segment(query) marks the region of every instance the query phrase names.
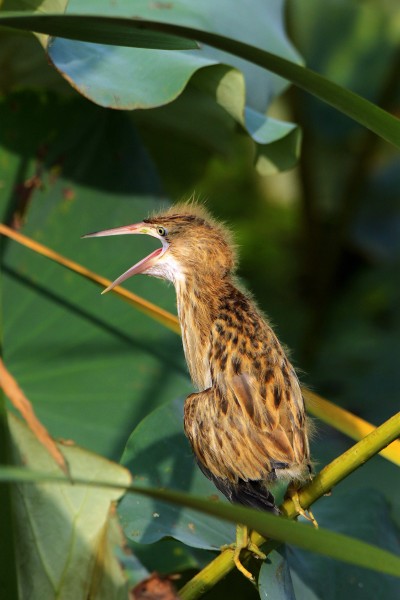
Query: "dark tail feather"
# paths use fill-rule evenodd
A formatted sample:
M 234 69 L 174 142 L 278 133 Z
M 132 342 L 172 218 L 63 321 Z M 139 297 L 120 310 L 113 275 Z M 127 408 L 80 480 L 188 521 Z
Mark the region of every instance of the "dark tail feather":
M 280 511 L 275 504 L 274 497 L 270 491 L 265 487 L 262 481 L 246 481 L 239 479 L 236 484 L 226 479 L 221 479 L 216 477 L 198 461 L 198 465 L 207 478 L 211 480 L 214 484 L 231 502 L 252 508 L 267 511 L 279 515 Z
M 231 490 L 231 502 L 258 509 L 274 513 L 275 514 L 280 514 L 279 510 L 275 504 L 274 496 L 270 491 L 266 489 L 262 482 L 258 481 L 247 481 L 239 480 L 237 485 L 230 484 Z

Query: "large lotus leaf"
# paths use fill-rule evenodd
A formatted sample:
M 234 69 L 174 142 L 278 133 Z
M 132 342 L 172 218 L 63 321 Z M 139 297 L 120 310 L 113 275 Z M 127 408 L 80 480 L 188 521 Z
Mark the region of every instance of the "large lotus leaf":
M 291 167 L 298 155 L 299 134 L 295 126 L 268 118 L 264 114 L 270 102 L 287 84 L 282 78 L 244 60 L 207 46 L 202 46 L 199 50 L 173 51 L 120 47 L 55 38 L 47 50 L 55 65 L 81 93 L 100 105 L 120 109 L 152 108 L 170 103 L 182 93 L 194 75 L 204 72 L 196 84 L 230 115 L 231 127 L 238 124 L 255 142 L 257 168 L 264 174 Z M 182 0 L 168 5 L 140 1 L 135 3 L 135 16 L 188 25 L 219 33 L 257 46 L 296 62 L 300 59 L 285 35 L 283 25 L 283 4 L 280 0 L 266 7 L 262 0 L 255 1 L 250 12 L 244 0 L 237 1 L 233 12 L 230 1 L 197 3 L 192 0 Z M 124 1 L 110 6 L 108 2 L 77 2 L 73 0 L 68 3 L 67 14 L 93 13 L 104 16 L 132 17 L 132 3 Z M 207 117 L 204 122 L 207 130 Z M 273 146 L 278 143 L 279 150 Z
M 50 13 L 63 13 L 68 2 L 68 0 L 2 0 L 0 6 L 2 11 L 23 11 L 43 13 L 45 12 Z
M 221 63 L 231 64 L 245 74 L 247 86 L 247 99 L 249 106 L 263 113 L 271 98 L 286 88 L 286 82 L 276 75 L 268 72 L 237 57 L 210 47 L 203 47 L 198 51 L 179 51 L 156 53 L 131 49 L 130 55 L 118 54 L 123 48 L 111 48 L 109 57 L 104 46 L 101 55 L 101 65 L 95 63 L 94 82 L 100 87 L 102 83 L 101 67 L 108 60 L 113 61 L 123 71 L 113 72 L 113 81 L 121 83 L 121 102 L 136 102 L 134 98 L 140 97 L 141 77 L 146 84 L 150 84 L 154 74 L 165 79 L 168 85 L 164 98 L 160 97 L 161 103 L 172 100 L 170 88 L 175 90 L 175 97 L 181 91 L 191 74 L 205 66 Z M 250 12 L 246 0 L 237 0 L 233 11 L 230 0 L 221 0 L 217 3 L 208 0 L 198 3 L 193 0 L 179 0 L 173 3 L 150 3 L 145 0 L 136 0 L 134 7 L 134 17 L 190 26 L 221 34 L 264 49 L 298 63 L 299 56 L 285 35 L 283 19 L 283 0 L 278 0 L 266 6 L 264 0 L 254 0 Z M 111 4 L 106 0 L 69 0 L 66 14 L 91 14 L 132 18 L 132 4 L 130 0 L 124 0 Z M 188 71 L 188 79 L 180 80 L 174 70 L 184 68 L 185 64 Z M 130 71 L 133 62 L 140 66 L 139 71 Z M 146 76 L 146 65 L 152 66 Z M 54 47 L 52 43 L 51 56 L 54 57 Z M 151 105 L 160 104 L 155 102 L 150 100 Z M 164 94 L 161 88 L 157 94 Z M 95 88 L 89 93 L 96 94 Z M 138 75 L 138 79 L 129 76 Z M 103 87 L 108 82 L 103 81 Z M 151 57 L 150 62 L 146 54 Z
M 317 596 L 309 586 L 307 586 L 294 569 L 291 569 L 290 572 L 292 584 L 295 592 L 295 596 L 296 600 L 319 600 L 318 596 Z
M 101 298 L 98 287 L 12 241 L 3 239 L 3 280 L 2 319 L 4 326 L 3 351 L 6 364 L 53 435 L 69 438 L 110 457 L 118 457 L 132 429 L 152 408 L 169 399 L 191 390 L 178 337 L 124 303 L 111 293 Z M 122 113 L 101 109 L 81 99 L 59 101 L 53 96 L 33 93 L 11 97 L 0 104 L 1 121 L 0 178 L 2 182 L 1 213 L 7 221 L 29 203 L 22 232 L 112 279 L 144 255 L 154 244 L 144 238 L 113 238 L 98 240 L 80 240 L 80 234 L 106 227 L 139 221 L 161 203 L 154 198 L 159 185 L 152 165 L 142 148 L 130 121 Z M 174 309 L 174 292 L 161 282 L 144 277 L 138 277 L 128 283 L 134 291 Z M 36 173 L 35 186 L 30 185 Z
M 124 543 L 111 509 L 111 503 L 120 497 L 120 491 L 77 486 L 37 483 L 15 485 L 13 489 L 14 513 L 14 533 L 21 600 L 27 599 L 36 600 L 47 598 L 59 598 L 83 600 L 89 596 L 95 600 L 121 600 L 127 597 L 127 582 L 114 551 L 118 548 L 122 549 Z M 47 452 L 27 427 L 14 417 L 9 416 L 14 462 L 50 473 L 59 474 L 59 470 Z M 75 446 L 63 445 L 61 449 L 67 460 L 72 474 L 78 477 L 97 478 L 105 476 L 123 485 L 129 485 L 130 473 L 118 465 Z
M 222 496 L 198 468 L 188 442 L 183 432 L 183 401 L 179 400 L 161 406 L 144 419 L 131 435 L 121 460 L 133 474 L 133 480 L 135 484 L 179 490 L 213 498 L 217 501 L 225 501 Z M 180 507 L 137 495 L 131 494 L 125 497 L 119 506 L 119 513 L 124 531 L 128 538 L 141 543 L 150 543 L 166 537 L 173 537 L 190 546 L 217 550 L 222 545 L 235 540 L 235 529 L 233 525 L 201 514 L 189 509 Z
M 366 487 L 362 488 L 354 486 L 353 490 L 344 492 L 339 488 L 324 502 L 317 503 L 313 509 L 319 524 L 332 530 L 361 539 L 397 554 L 400 552 L 399 532 L 391 518 L 389 506 L 382 494 L 371 488 Z M 372 600 L 379 597 L 386 598 L 395 598 L 398 592 L 398 581 L 392 577 L 375 573 L 369 570 L 332 560 L 317 554 L 312 554 L 290 546 L 287 551 L 287 557 L 291 567 L 305 587 L 322 600 L 333 600 L 339 598 L 346 600 Z M 299 593 L 299 599 L 309 600 L 309 595 Z M 297 599 L 297 579 L 293 579 Z
M 244 83 L 241 74 L 221 64 L 210 70 L 201 70 L 194 75 L 181 95 L 173 102 L 150 111 L 137 111 L 132 113 L 133 121 L 139 125 L 143 137 L 147 141 L 163 175 L 163 181 L 174 182 L 173 187 L 183 188 L 187 179 L 187 187 L 198 185 L 197 173 L 202 173 L 212 152 L 227 158 L 237 155 L 247 155 L 254 162 L 259 173 L 264 175 L 274 173 L 280 169 L 290 168 L 296 161 L 299 153 L 300 130 L 292 124 L 265 117 L 247 107 L 245 111 L 246 123 L 255 139 L 261 142 L 264 135 L 267 143 L 253 144 L 243 131 L 237 127 L 236 122 L 220 104 L 215 102 L 214 98 L 217 93 L 228 102 L 232 94 L 232 82 Z M 241 108 L 236 107 L 239 114 Z M 232 102 L 232 111 L 235 106 Z

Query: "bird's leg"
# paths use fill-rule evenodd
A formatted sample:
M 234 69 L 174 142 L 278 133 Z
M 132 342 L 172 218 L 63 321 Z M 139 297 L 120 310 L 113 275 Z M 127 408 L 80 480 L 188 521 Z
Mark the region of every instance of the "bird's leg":
M 232 544 L 226 545 L 221 547 L 221 550 L 230 549 L 234 550 L 233 560 L 238 570 L 247 578 L 255 584 L 255 579 L 251 572 L 245 568 L 240 560 L 240 552 L 245 549 L 252 553 L 256 557 L 263 560 L 267 557 L 259 548 L 258 546 L 251 541 L 247 525 L 237 524 L 236 529 L 236 542 Z
M 290 498 L 294 505 L 296 512 L 312 523 L 315 528 L 318 528 L 318 523 L 315 518 L 311 510 L 310 509 L 304 510 L 301 506 L 298 493 L 298 489 L 295 483 L 289 485 L 286 493 L 286 497 Z

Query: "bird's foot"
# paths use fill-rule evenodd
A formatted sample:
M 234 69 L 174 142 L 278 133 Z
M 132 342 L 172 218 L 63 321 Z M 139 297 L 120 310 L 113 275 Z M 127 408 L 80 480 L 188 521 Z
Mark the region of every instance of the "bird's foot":
M 310 509 L 304 510 L 301 506 L 297 489 L 289 487 L 287 491 L 286 496 L 291 499 L 294 505 L 296 512 L 312 523 L 314 527 L 318 529 L 318 523 L 315 518 L 311 510 Z
M 237 569 L 248 579 L 254 584 L 256 583 L 255 579 L 251 572 L 245 568 L 240 559 L 241 550 L 246 550 L 258 559 L 265 560 L 266 556 L 260 549 L 258 546 L 251 541 L 248 528 L 244 525 L 238 524 L 237 526 L 236 539 L 235 543 L 222 546 L 221 551 L 228 549 L 234 550 L 233 556 L 233 560 Z

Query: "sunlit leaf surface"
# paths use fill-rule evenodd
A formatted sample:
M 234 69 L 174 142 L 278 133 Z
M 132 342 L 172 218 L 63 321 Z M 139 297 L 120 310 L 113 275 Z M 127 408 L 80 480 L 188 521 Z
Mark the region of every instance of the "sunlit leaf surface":
M 40 483 L 32 485 L 17 484 L 13 489 L 15 517 L 14 524 L 21 599 L 35 598 L 73 598 L 77 600 L 84 600 L 89 596 L 97 600 L 122 600 L 127 598 L 127 580 L 113 551 L 116 546 L 122 547 L 123 541 L 111 511 L 111 502 L 120 498 L 120 491 Z M 129 484 L 131 474 L 119 465 L 74 446 L 62 445 L 62 451 L 69 462 L 71 473 L 91 479 L 102 475 L 109 477 L 123 485 Z M 15 462 L 54 473 L 59 471 L 46 451 L 24 424 L 14 418 L 9 418 L 13 444 L 13 457 Z
M 124 2 L 111 6 L 99 0 L 95 3 L 69 2 L 64 19 L 57 19 L 45 13 L 58 13 L 59 5 L 45 4 L 38 15 L 15 15 L 15 20 L 11 21 L 12 15 L 4 12 L 4 23 L 29 29 L 35 29 L 35 17 L 45 16 L 43 24 L 47 32 L 56 31 L 59 37 L 51 40 L 48 48 L 49 56 L 61 74 L 81 93 L 100 105 L 120 109 L 152 108 L 165 105 L 178 98 L 197 75 L 196 86 L 200 95 L 205 94 L 209 97 L 211 114 L 207 115 L 204 125 L 217 117 L 219 107 L 226 115 L 221 121 L 225 137 L 238 127 L 243 137 L 249 136 L 254 142 L 254 160 L 258 171 L 265 175 L 290 168 L 298 159 L 300 139 L 299 129 L 292 123 L 285 123 L 264 115 L 273 98 L 285 88 L 286 82 L 275 74 L 229 53 L 204 45 L 194 51 L 166 50 L 160 48 L 189 48 L 195 46 L 190 41 L 156 32 L 134 28 L 128 19 L 132 17 L 131 4 Z M 280 0 L 267 7 L 259 0 L 250 14 L 245 2 L 240 1 L 231 12 L 229 2 L 199 4 L 189 0 L 169 5 L 141 2 L 135 4 L 135 17 L 170 21 L 216 32 L 263 48 L 298 63 L 299 56 L 285 35 L 282 16 L 283 4 Z M 215 135 L 210 134 L 206 145 L 215 144 Z M 44 44 L 48 36 L 39 34 L 40 41 Z M 167 43 L 170 37 L 176 41 L 175 45 Z M 74 41 L 83 38 L 86 42 Z

